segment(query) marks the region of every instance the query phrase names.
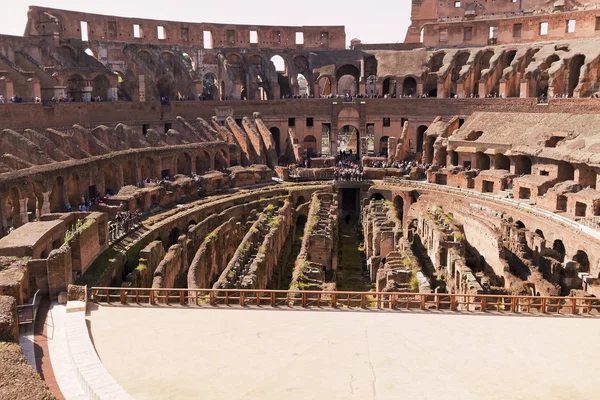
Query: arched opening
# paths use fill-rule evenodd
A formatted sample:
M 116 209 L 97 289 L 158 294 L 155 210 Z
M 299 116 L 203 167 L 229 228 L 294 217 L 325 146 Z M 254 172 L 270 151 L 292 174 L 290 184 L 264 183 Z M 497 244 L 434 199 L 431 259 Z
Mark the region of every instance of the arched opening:
M 317 142 L 316 138 L 312 135 L 308 135 L 304 138 L 303 142 L 303 146 L 305 153 L 309 158 L 317 154 Z
M 118 173 L 117 168 L 111 163 L 105 165 L 103 170 L 104 176 L 105 194 L 113 195 L 118 192 L 119 187 L 118 186 L 117 179 Z
M 384 156 L 387 157 L 388 153 L 388 143 L 389 137 L 387 136 L 382 136 L 379 142 L 379 152 L 380 156 Z
M 556 253 L 558 257 L 558 261 L 563 262 L 564 262 L 565 254 L 566 254 L 565 247 L 562 241 L 563 240 L 555 240 L 553 243 L 553 249 Z
M 402 94 L 405 96 L 414 96 L 416 95 L 417 85 L 416 79 L 412 77 L 406 77 L 403 82 L 403 87 Z
M 205 173 L 209 171 L 210 169 L 211 160 L 210 156 L 207 152 L 203 151 L 202 151 L 197 155 L 196 160 L 196 173 L 200 175 Z
M 446 54 L 447 53 L 438 53 L 434 55 L 433 55 L 430 61 L 430 72 L 438 72 L 443 65 L 443 60 Z
M 584 251 L 580 250 L 574 255 L 573 260 L 579 264 L 578 272 L 589 272 L 590 264 L 588 256 Z
M 127 160 L 123 165 L 123 173 L 124 185 L 135 185 L 138 183 L 137 178 L 137 168 L 135 164 L 132 160 Z
M 475 168 L 479 170 L 489 170 L 490 168 L 490 157 L 486 154 L 482 152 L 477 152 L 475 156 Z
M 217 79 L 213 73 L 206 73 L 203 77 L 202 81 L 203 85 L 202 92 L 202 96 L 203 100 L 218 100 L 220 97 L 219 93 L 219 89 L 217 85 Z
M 331 80 L 326 76 L 322 76 L 318 79 L 319 91 L 319 95 L 323 97 L 324 97 L 328 96 L 332 94 L 332 89 Z
M 141 165 L 141 175 L 142 179 L 155 178 L 155 163 L 153 159 L 148 157 L 147 157 L 142 160 Z
M 347 64 L 342 66 L 338 69 L 336 73 L 337 87 L 338 87 L 337 94 L 341 94 L 348 95 L 352 96 L 357 94 L 358 92 L 357 84 L 360 78 L 360 71 L 355 65 Z
M 546 239 L 545 238 L 543 231 L 539 229 L 538 228 L 535 232 L 535 234 L 542 238 L 542 239 Z
M 383 95 L 396 95 L 396 85 L 397 83 L 395 78 L 387 77 L 389 78 L 384 79 L 382 87 Z
M 495 162 L 495 166 L 494 164 L 495 169 L 508 170 L 506 171 L 510 170 L 510 160 L 508 157 L 501 154 L 497 154 L 496 157 Z
M 459 160 L 459 156 L 457 152 L 452 150 L 449 152 L 450 156 L 450 162 L 452 166 L 458 166 Z
M 283 98 L 287 97 L 291 97 L 293 94 L 289 79 L 287 66 L 283 58 L 279 55 L 274 55 L 270 60 L 275 69 L 277 76 L 277 80 L 280 90 L 280 97 Z
M 403 223 L 404 207 L 404 201 L 402 197 L 400 196 L 396 196 L 393 203 L 395 210 L 396 215 L 401 224 Z
M 180 230 L 176 227 L 170 231 L 168 238 L 168 244 L 166 247 L 168 248 L 173 245 L 176 244 L 180 235 Z
M 174 97 L 174 90 L 172 80 L 168 77 L 161 77 L 157 82 L 157 88 L 159 96 L 162 100 L 164 98 L 168 100 L 175 98 Z
M 385 198 L 382 193 L 377 192 L 375 193 L 374 193 L 370 196 L 370 200 L 381 201 L 381 200 L 385 200 Z
M 295 205 L 296 207 L 296 208 L 301 205 L 305 203 L 306 203 L 306 198 L 305 200 L 304 196 L 300 196 L 297 200 Z
M 423 125 L 422 125 L 417 128 L 417 153 L 421 153 L 423 152 L 424 138 L 425 133 L 428 128 L 427 126 Z
M 478 62 L 474 68 L 473 87 L 472 93 L 475 95 L 479 94 L 479 82 L 482 76 L 482 72 L 490 68 L 490 61 L 494 54 L 494 52 L 490 50 L 482 52 L 484 53 L 479 56 Z M 495 88 L 489 88 L 491 93 Z
M 518 175 L 527 175 L 531 174 L 532 170 L 532 162 L 530 158 L 525 156 L 519 156 L 515 158 L 515 174 Z
M 93 51 L 89 48 L 88 48 L 83 52 L 86 54 L 96 59 L 97 59 L 97 57 Z
M 519 220 L 515 222 L 515 226 L 519 229 L 526 229 L 526 227 L 524 223 L 521 221 Z
M 280 132 L 279 128 L 275 127 L 272 127 L 268 130 L 270 131 L 272 136 L 275 143 L 275 149 L 278 157 L 282 156 L 281 155 Z
M 308 80 L 306 78 L 303 74 L 297 74 L 296 80 L 296 84 L 298 87 L 298 95 L 304 97 L 306 97 L 310 95 L 310 89 L 308 84 Z
M 108 99 L 109 95 L 109 89 L 111 88 L 109 80 L 103 75 L 99 75 L 94 79 L 93 83 L 92 100 L 99 100 L 104 101 Z
M 181 153 L 177 158 L 177 173 L 180 174 L 186 175 L 190 176 L 192 171 L 192 167 L 191 156 L 187 153 Z
M 21 215 L 20 217 L 21 211 L 20 196 L 18 188 L 12 187 L 9 192 L 8 204 L 10 212 L 10 216 L 11 226 L 15 228 L 22 224 L 26 223 L 28 221 L 20 221 Z
M 337 140 L 338 151 L 343 152 L 350 154 L 359 155 L 359 143 L 360 135 L 358 129 L 353 126 L 349 125 L 344 125 L 340 130 Z
M 459 80 L 462 67 L 467 64 L 470 57 L 470 52 L 462 52 L 455 56 L 454 67 L 452 68 L 451 79 L 450 93 L 450 97 L 454 97 L 457 92 L 457 84 Z
M 569 80 L 568 93 L 569 97 L 573 97 L 575 90 L 579 83 L 579 79 L 581 75 L 581 69 L 585 62 L 585 55 L 577 55 L 570 60 L 569 65 Z
M 84 100 L 84 89 L 86 85 L 85 82 L 81 76 L 76 74 L 70 76 L 67 82 L 67 95 L 69 99 L 76 102 L 80 102 Z
M 228 160 L 227 154 L 223 151 L 225 150 L 218 150 L 215 155 L 215 159 L 214 163 L 215 165 L 215 169 L 219 171 L 225 171 L 228 167 L 228 163 L 227 158 Z

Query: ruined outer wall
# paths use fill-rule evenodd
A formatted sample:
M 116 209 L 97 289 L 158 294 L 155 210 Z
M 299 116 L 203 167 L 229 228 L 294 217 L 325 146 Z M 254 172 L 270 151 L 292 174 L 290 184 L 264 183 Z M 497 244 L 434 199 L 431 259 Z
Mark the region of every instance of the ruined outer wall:
M 460 21 L 452 21 L 437 23 L 429 23 L 424 25 L 424 38 L 423 45 L 428 46 L 456 46 L 460 45 L 471 46 L 487 46 L 491 27 L 497 27 L 497 44 L 526 43 L 541 41 L 587 38 L 598 36 L 596 29 L 596 18 L 600 16 L 600 10 L 590 10 L 588 11 L 577 11 L 562 13 L 534 15 L 520 15 L 509 18 Z M 566 25 L 568 20 L 576 20 L 575 32 L 567 32 Z M 540 26 L 541 22 L 548 22 L 548 35 L 540 35 Z M 521 35 L 516 38 L 513 33 L 515 24 L 522 24 Z M 472 28 L 472 36 L 471 40 L 465 40 L 464 28 Z M 444 35 L 439 32 L 447 29 L 447 40 L 440 40 Z
M 34 36 L 57 35 L 64 39 L 81 39 L 80 22 L 85 21 L 88 25 L 88 41 L 107 40 L 130 43 L 139 43 L 161 45 L 194 46 L 210 48 L 210 44 L 204 42 L 204 31 L 210 31 L 212 35 L 212 47 L 259 49 L 263 48 L 276 49 L 296 48 L 303 49 L 344 49 L 346 40 L 344 26 L 269 26 L 176 22 L 102 15 L 38 7 L 33 6 L 29 10 L 25 36 Z M 250 30 L 258 32 L 258 43 L 250 43 Z M 296 44 L 296 32 L 302 32 L 304 36 L 304 44 Z M 165 39 L 158 39 L 158 26 L 164 27 Z M 134 37 L 134 24 L 140 25 L 140 38 Z M 328 33 L 328 41 L 323 44 L 321 33 Z M 234 37 L 232 41 L 228 39 L 227 31 L 234 31 Z M 280 41 L 275 40 L 275 32 L 280 32 Z

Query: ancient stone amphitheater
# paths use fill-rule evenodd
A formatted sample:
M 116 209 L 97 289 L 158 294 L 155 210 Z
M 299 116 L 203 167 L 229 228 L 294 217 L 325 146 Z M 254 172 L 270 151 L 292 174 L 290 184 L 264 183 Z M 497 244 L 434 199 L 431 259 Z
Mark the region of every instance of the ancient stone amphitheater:
M 268 26 L 170 22 L 30 7 L 24 37 L 0 36 L 0 398 L 5 399 L 222 399 L 422 399 L 598 398 L 599 346 L 592 340 L 600 327 L 600 138 L 600 1 L 462 1 L 412 0 L 412 22 L 403 44 L 364 44 L 355 38 L 348 49 L 343 26 Z

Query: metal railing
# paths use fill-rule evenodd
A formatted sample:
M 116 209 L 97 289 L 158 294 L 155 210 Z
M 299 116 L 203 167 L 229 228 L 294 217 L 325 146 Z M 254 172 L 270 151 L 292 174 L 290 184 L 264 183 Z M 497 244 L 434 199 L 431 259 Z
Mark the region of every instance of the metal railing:
M 19 325 L 34 323 L 37 311 L 37 307 L 36 300 L 39 293 L 38 289 L 34 295 L 32 303 L 28 304 L 18 305 L 17 307 L 18 319 Z
M 600 299 L 593 297 L 565 297 L 468 294 L 369 292 L 257 290 L 223 289 L 171 289 L 94 287 L 90 290 L 93 303 L 140 305 L 173 305 L 203 307 L 236 306 L 249 307 L 281 307 L 313 309 L 318 308 L 379 310 L 386 309 L 390 310 L 421 311 L 432 310 L 453 312 L 454 311 L 495 312 L 503 314 L 573 314 L 600 316 Z

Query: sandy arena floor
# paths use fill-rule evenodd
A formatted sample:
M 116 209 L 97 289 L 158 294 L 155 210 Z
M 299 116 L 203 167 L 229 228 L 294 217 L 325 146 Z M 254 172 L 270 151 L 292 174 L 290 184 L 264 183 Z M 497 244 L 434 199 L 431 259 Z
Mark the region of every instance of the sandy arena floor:
M 428 399 L 437 400 L 598 399 L 600 391 L 600 319 L 477 315 L 414 314 L 376 312 L 319 311 L 153 308 L 92 305 L 88 318 L 91 335 L 99 355 L 108 371 L 135 399 L 304 399 Z

